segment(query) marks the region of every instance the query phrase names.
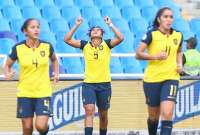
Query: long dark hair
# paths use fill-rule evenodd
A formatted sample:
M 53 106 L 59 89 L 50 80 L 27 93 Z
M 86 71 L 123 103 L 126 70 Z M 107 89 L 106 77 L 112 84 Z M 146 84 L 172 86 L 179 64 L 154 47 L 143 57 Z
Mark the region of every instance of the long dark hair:
M 159 27 L 160 23 L 158 22 L 158 18 L 160 18 L 165 10 L 171 10 L 172 12 L 172 9 L 168 7 L 164 7 L 160 9 L 159 9 L 157 13 L 153 22 L 153 27 L 155 28 Z
M 23 31 L 26 30 L 29 24 L 32 20 L 35 20 L 39 22 L 40 21 L 34 18 L 30 18 L 26 20 L 25 20 L 21 28 L 21 32 L 25 32 Z

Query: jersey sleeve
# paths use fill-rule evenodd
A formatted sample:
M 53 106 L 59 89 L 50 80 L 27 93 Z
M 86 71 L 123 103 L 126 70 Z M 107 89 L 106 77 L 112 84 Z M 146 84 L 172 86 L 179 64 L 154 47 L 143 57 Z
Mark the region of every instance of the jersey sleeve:
M 114 48 L 111 46 L 111 39 L 108 39 L 104 41 L 106 42 L 106 43 L 110 49 Z
M 148 45 L 152 42 L 152 31 L 149 31 L 145 34 L 144 35 L 141 41 L 142 42 Z
M 83 49 L 88 42 L 89 41 L 82 40 L 80 41 L 81 45 L 80 49 L 82 49 L 83 51 Z
M 17 60 L 17 53 L 16 46 L 17 45 L 13 46 L 8 56 L 14 61 Z
M 181 41 L 179 45 L 180 46 L 182 46 L 183 40 L 183 34 L 181 32 Z
M 49 52 L 50 50 L 49 57 L 53 57 L 52 56 L 55 52 L 52 44 L 49 43 L 50 47 L 50 48 Z

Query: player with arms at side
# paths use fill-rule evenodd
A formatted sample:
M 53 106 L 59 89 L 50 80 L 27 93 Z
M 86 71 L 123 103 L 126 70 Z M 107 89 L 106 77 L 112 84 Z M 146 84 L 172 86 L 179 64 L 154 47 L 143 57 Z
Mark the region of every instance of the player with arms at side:
M 23 135 L 32 135 L 33 129 L 33 122 L 34 112 L 36 115 L 35 126 L 38 131 L 41 135 L 46 135 L 48 132 L 48 122 L 50 111 L 50 99 L 52 91 L 49 73 L 49 59 L 51 60 L 53 68 L 54 76 L 54 81 L 57 82 L 59 73 L 58 68 L 58 62 L 53 48 L 51 44 L 47 42 L 39 40 L 40 29 L 40 25 L 39 21 L 33 18 L 30 18 L 25 21 L 21 29 L 26 36 L 26 40 L 16 44 L 12 49 L 5 64 L 4 69 L 5 79 L 10 80 L 15 74 L 11 67 L 16 60 L 18 61 L 20 67 L 19 74 L 19 81 L 17 89 L 18 89 L 17 98 L 17 118 L 21 118 L 23 131 Z
M 161 130 L 160 135 L 171 135 L 173 122 L 172 121 L 173 112 L 176 101 L 176 98 L 180 76 L 179 74 L 183 71 L 182 64 L 182 55 L 181 51 L 182 39 L 183 38 L 181 33 L 175 30 L 171 27 L 173 22 L 173 13 L 171 9 L 167 7 L 163 7 L 158 11 L 153 24 L 153 29 L 147 32 L 145 36 L 144 36 L 136 53 L 136 58 L 139 59 L 148 60 L 148 64 L 144 74 L 143 86 L 146 99 L 146 102 L 148 106 L 148 111 L 149 117 L 147 121 L 149 135 L 156 135 L 159 118 L 161 118 Z M 147 50 L 147 53 L 144 51 Z

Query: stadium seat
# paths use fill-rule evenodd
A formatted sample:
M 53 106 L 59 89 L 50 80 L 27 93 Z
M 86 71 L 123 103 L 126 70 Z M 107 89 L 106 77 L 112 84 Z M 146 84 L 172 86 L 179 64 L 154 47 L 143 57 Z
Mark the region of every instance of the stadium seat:
M 135 5 L 136 5 L 140 8 L 142 8 L 148 6 L 153 6 L 154 4 L 153 0 L 134 0 Z
M 35 6 L 32 6 L 28 7 L 24 7 L 22 10 L 22 14 L 25 19 L 32 18 L 39 18 L 37 19 L 41 18 L 41 14 L 39 9 Z
M 54 33 L 50 32 L 41 32 L 40 35 L 40 39 L 45 41 L 48 42 L 50 42 L 55 48 L 56 43 L 56 39 Z
M 74 47 L 72 47 L 64 42 L 65 41 L 58 41 L 56 44 L 56 52 L 59 53 L 76 53 L 76 51 Z
M 126 20 L 122 18 L 120 19 L 112 19 L 113 24 L 121 31 L 130 31 L 129 26 Z
M 102 7 L 113 6 L 114 5 L 113 0 L 106 0 L 106 2 L 102 0 L 94 0 L 95 2 L 95 6 L 96 4 L 99 8 L 100 10 Z
M 189 23 L 191 31 L 195 33 L 198 33 L 196 32 L 200 31 L 200 18 L 194 18 L 192 19 L 191 19 Z M 200 41 L 199 40 L 199 42 L 200 42 Z
M 79 30 L 79 32 L 76 32 L 74 36 L 76 38 L 74 39 L 80 40 L 84 40 L 88 41 L 89 39 L 89 35 L 87 34 L 88 32 L 88 30 Z
M 155 17 L 158 10 L 158 7 L 154 5 L 152 6 L 147 6 L 142 8 L 141 11 L 142 16 L 146 19 L 149 24 L 151 24 L 153 21 Z
M 55 33 L 57 42 L 59 41 L 63 41 L 64 39 L 64 37 L 68 31 L 57 31 L 59 32 Z
M 41 9 L 47 6 L 54 6 L 54 1 L 52 0 L 35 0 L 35 5 L 39 8 Z
M 24 19 L 14 19 L 10 21 L 10 23 L 11 31 L 15 32 L 17 34 L 21 32 L 21 28 L 24 22 Z
M 14 1 L 12 0 L 0 0 L 0 8 L 2 8 L 6 6 L 14 6 Z
M 110 67 L 111 73 L 123 73 L 123 68 L 120 62 L 119 58 L 115 57 L 112 57 L 110 61 Z
M 84 69 L 82 64 L 80 58 L 62 58 L 62 62 L 66 70 L 66 73 L 71 74 L 78 74 L 83 73 L 83 69 Z
M 124 7 L 133 6 L 134 4 L 133 5 L 133 0 L 114 0 L 115 5 L 117 5 L 120 9 Z
M 90 7 L 94 6 L 93 0 L 74 0 L 74 3 L 81 9 L 85 7 Z
M 21 32 L 20 31 L 17 35 L 17 40 L 18 42 L 22 41 L 26 39 L 25 34 Z
M 102 17 L 109 16 L 111 19 L 118 18 L 116 19 L 121 18 L 121 14 L 119 8 L 115 6 L 109 6 L 107 7 L 103 7 L 101 10 Z
M 131 31 L 133 32 L 138 36 L 143 36 L 143 34 L 147 31 L 148 25 L 148 24 L 144 18 L 139 18 L 137 19 L 131 19 L 129 22 L 129 26 Z
M 52 32 L 57 33 L 59 31 L 65 31 L 65 32 L 69 31 L 69 29 L 67 21 L 66 21 L 62 18 L 57 18 L 59 19 L 54 19 L 50 21 L 50 25 L 51 31 L 54 31 Z
M 130 58 L 121 58 L 121 62 L 123 66 L 124 70 L 124 73 L 143 73 L 142 68 L 139 62 L 139 61 L 132 57 L 128 57 Z
M 62 16 L 66 19 L 64 20 L 70 21 L 72 19 L 76 18 L 81 15 L 79 8 L 76 6 L 66 6 L 62 8 L 61 11 Z
M 121 9 L 121 13 L 124 18 L 128 21 L 132 19 L 141 18 L 141 14 L 139 8 L 136 6 L 126 6 L 128 7 L 124 7 Z
M 133 47 L 134 41 L 134 34 L 132 32 L 128 31 L 124 31 L 122 32 L 124 36 L 124 40 L 118 45 L 111 50 L 115 50 L 116 53 L 131 53 L 135 52 Z
M 7 38 L 0 38 L 0 54 L 8 54 L 10 51 L 13 45 L 14 46 L 15 45 L 15 41 L 11 39 Z
M 161 7 L 170 6 L 168 5 L 173 5 L 174 4 L 173 0 L 154 0 L 154 2 L 157 6 Z
M 139 60 L 139 62 L 142 68 L 143 73 L 144 72 L 147 66 L 148 62 L 147 60 Z
M 61 17 L 61 15 L 59 9 L 55 6 L 44 6 L 46 7 L 42 8 L 42 12 L 41 10 L 42 13 L 42 16 L 49 21 L 53 20 L 51 19 L 56 19 Z
M 46 19 L 42 18 L 39 19 L 40 25 L 40 32 L 50 32 L 50 28 L 48 23 Z
M 172 6 L 168 6 L 172 9 L 174 18 L 175 19 L 181 18 L 181 8 L 176 5 L 170 5 Z
M 8 21 L 6 19 L 2 18 L 0 18 L 0 31 L 10 31 L 10 27 Z
M 172 27 L 177 30 L 183 32 L 190 31 L 190 28 L 188 22 L 181 18 L 177 19 L 175 19 L 173 23 Z
M 34 6 L 34 0 L 15 0 L 16 5 L 20 7 L 21 9 L 25 7 L 29 7 L 27 6 L 31 7 L 29 6 Z
M 82 13 L 82 17 L 85 19 L 89 20 L 93 18 L 100 18 L 101 16 L 101 14 L 98 8 L 94 6 L 92 7 L 86 7 L 82 8 L 81 13 Z
M 185 31 L 181 34 L 183 34 L 183 39 L 186 40 L 190 38 L 190 37 L 194 37 L 195 35 L 193 32 L 189 31 Z
M 17 19 L 23 18 L 22 17 L 21 12 L 18 6 L 4 6 L 6 7 L 2 7 L 4 8 L 2 9 L 4 17 L 8 20 Z
M 81 24 L 75 33 L 78 33 L 80 31 L 88 31 L 89 29 L 89 28 L 87 20 L 83 20 L 82 24 Z M 70 20 L 69 25 L 70 29 L 71 28 L 74 26 L 76 19 L 75 17 L 74 19 Z
M 56 5 L 60 8 L 67 6 L 73 6 L 74 5 L 74 1 L 72 0 L 54 0 L 55 4 Z

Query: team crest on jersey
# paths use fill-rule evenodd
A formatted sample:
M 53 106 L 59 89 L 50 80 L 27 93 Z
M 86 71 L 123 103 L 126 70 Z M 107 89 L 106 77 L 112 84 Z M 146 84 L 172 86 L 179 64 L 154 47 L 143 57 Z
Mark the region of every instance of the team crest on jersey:
M 40 51 L 40 54 L 43 58 L 45 55 L 45 51 Z
M 103 50 L 103 46 L 101 45 L 98 46 L 99 50 Z
M 177 45 L 178 45 L 178 40 L 177 39 L 173 39 L 174 44 Z

